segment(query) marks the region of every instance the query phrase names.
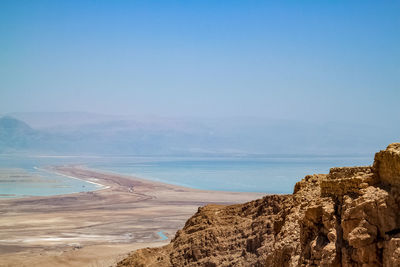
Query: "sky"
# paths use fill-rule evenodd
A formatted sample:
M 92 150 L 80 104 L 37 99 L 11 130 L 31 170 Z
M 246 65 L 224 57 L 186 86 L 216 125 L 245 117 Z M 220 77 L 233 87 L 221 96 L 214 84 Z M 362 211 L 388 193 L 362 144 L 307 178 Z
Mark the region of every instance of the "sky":
M 191 1 L 84 1 L 37 1 L 1 0 L 0 5 L 0 113 L 51 111 L 57 112 L 80 111 L 120 115 L 148 114 L 166 116 L 225 117 L 245 116 L 316 121 L 399 123 L 400 114 L 400 1 L 371 1 L 367 0 L 325 1 L 304 0 L 300 1 Z

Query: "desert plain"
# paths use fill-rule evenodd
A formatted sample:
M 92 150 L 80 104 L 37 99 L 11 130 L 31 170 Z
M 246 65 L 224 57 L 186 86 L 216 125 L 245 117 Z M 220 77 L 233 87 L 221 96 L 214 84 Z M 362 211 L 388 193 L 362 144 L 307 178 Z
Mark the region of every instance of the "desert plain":
M 266 194 L 258 193 L 228 192 L 199 190 L 142 179 L 135 177 L 97 170 L 77 165 L 47 167 L 48 171 L 96 183 L 103 185 L 102 189 L 95 191 L 53 196 L 14 198 L 0 198 L 0 266 L 112 266 L 125 257 L 133 250 L 145 247 L 161 246 L 169 242 L 174 235 L 197 210 L 201 206 L 212 203 L 225 205 L 244 202 L 259 198 Z

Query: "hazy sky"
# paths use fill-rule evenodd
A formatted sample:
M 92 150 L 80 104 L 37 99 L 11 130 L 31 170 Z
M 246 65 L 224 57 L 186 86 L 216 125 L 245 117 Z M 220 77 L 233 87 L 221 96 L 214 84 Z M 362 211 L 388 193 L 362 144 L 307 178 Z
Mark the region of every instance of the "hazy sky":
M 338 121 L 368 120 L 391 123 L 400 119 L 400 1 L 307 1 L 203 1 L 82 1 L 36 1 L 1 0 L 0 8 L 0 113 L 20 111 L 85 111 L 112 114 L 151 114 L 169 116 L 245 116 Z

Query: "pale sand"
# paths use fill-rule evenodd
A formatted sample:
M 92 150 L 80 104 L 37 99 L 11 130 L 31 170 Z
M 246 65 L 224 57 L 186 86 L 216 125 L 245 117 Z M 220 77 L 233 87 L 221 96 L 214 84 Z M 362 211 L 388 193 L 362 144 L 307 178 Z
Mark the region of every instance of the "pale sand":
M 46 197 L 35 197 L 16 199 L 0 199 L 0 266 L 112 266 L 129 252 L 142 247 L 164 245 L 170 240 L 162 241 L 158 232 L 162 231 L 169 238 L 173 237 L 177 229 L 181 228 L 189 217 L 195 213 L 199 206 L 203 206 L 209 203 L 227 204 L 240 203 L 259 198 L 265 194 L 257 193 L 244 193 L 198 190 L 177 186 L 111 173 L 88 169 L 81 166 L 50 167 L 49 171 L 104 185 L 104 189 L 92 192 Z

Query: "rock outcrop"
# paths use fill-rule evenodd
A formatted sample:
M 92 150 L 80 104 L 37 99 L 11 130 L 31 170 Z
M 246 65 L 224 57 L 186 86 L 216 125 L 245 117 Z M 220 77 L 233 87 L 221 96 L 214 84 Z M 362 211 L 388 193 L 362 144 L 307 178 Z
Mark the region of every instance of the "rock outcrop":
M 200 208 L 196 214 L 187 221 L 183 229 L 178 231 L 170 244 L 163 247 L 142 249 L 135 252 L 117 265 L 122 266 L 271 266 L 400 266 L 400 144 L 390 144 L 387 149 L 376 154 L 373 166 L 332 168 L 329 174 L 309 175 L 296 184 L 293 195 L 269 195 L 261 199 L 238 205 L 224 206 L 210 205 Z

